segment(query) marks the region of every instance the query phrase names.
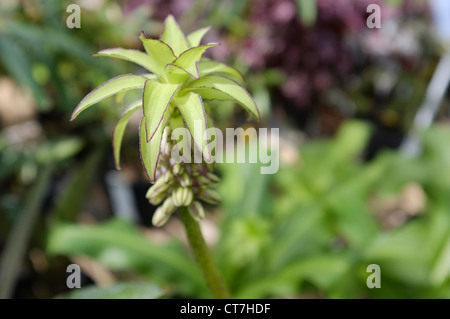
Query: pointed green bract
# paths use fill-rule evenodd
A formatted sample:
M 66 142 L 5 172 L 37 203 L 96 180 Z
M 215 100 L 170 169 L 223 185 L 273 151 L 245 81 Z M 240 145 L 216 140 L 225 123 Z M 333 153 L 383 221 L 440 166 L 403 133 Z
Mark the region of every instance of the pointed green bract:
M 147 134 L 146 138 L 149 142 L 153 137 L 158 128 L 160 128 L 164 115 L 168 109 L 170 103 L 175 93 L 178 89 L 180 85 L 176 84 L 163 83 L 153 80 L 147 80 L 144 87 L 143 100 L 143 107 L 144 115 L 149 118 L 147 125 Z
M 176 147 L 179 155 L 186 159 L 190 156 L 191 144 L 191 140 L 189 136 L 182 136 L 184 135 L 179 136 L 176 134 L 174 134 L 174 131 L 179 128 L 185 128 L 185 123 L 183 118 L 181 114 L 177 115 L 179 116 L 173 116 L 170 118 L 170 122 L 169 124 L 172 130 L 172 134 L 170 137 L 174 143 L 174 148 Z
M 148 178 L 151 182 L 155 182 L 156 178 L 156 170 L 158 163 L 161 151 L 161 140 L 163 131 L 166 124 L 170 117 L 169 112 L 165 112 L 162 122 L 151 141 L 147 142 L 146 135 L 146 127 L 148 124 L 148 118 L 144 116 L 141 121 L 140 128 L 140 152 L 141 160 Z
M 195 92 L 197 88 L 208 88 L 217 90 L 223 93 L 227 94 L 238 102 L 242 106 L 248 111 L 255 115 L 258 120 L 260 118 L 258 109 L 253 99 L 247 90 L 246 90 L 237 82 L 229 78 L 223 76 L 219 76 L 209 75 L 194 81 L 190 84 L 190 88 Z
M 151 59 L 148 55 L 143 52 L 136 50 L 127 49 L 119 48 L 110 48 L 112 49 L 107 49 L 99 51 L 98 53 L 94 54 L 94 56 L 107 56 L 120 59 L 129 61 L 139 65 L 145 68 L 151 72 L 155 72 L 158 68 L 156 61 Z
M 212 149 L 210 147 L 209 151 L 211 154 L 211 161 L 207 161 L 208 163 L 212 163 L 216 157 L 223 150 L 218 150 L 217 139 L 216 141 L 217 136 L 216 134 L 217 132 L 212 133 L 210 132 L 207 137 L 208 137 L 208 144 L 212 143 L 213 144 Z M 217 129 L 214 122 L 209 114 L 205 112 L 206 116 L 207 124 L 207 129 L 208 131 L 213 130 L 211 129 L 218 130 Z
M 114 156 L 115 165 L 118 170 L 120 170 L 120 152 L 123 136 L 127 125 L 129 120 L 134 113 L 141 108 L 142 100 L 137 100 L 129 105 L 116 125 L 113 132 L 112 141 Z
M 190 77 L 195 79 L 192 74 L 190 74 L 184 69 L 179 66 L 178 66 L 171 63 L 166 65 L 165 69 L 168 83 L 174 83 L 172 84 L 178 83 L 182 83 L 186 81 Z
M 205 112 L 206 116 L 208 129 L 213 128 L 215 128 L 215 123 L 212 118 L 209 114 Z
M 188 49 L 187 39 L 172 15 L 169 15 L 165 21 L 164 30 L 161 37 L 161 41 L 162 41 L 170 46 L 177 57 L 181 52 L 182 52 Z
M 211 157 L 207 139 L 205 134 L 207 127 L 206 115 L 201 97 L 195 93 L 190 92 L 186 94 L 181 96 L 175 97 L 174 101 L 179 109 L 196 145 L 202 152 L 205 160 L 209 161 Z
M 206 87 L 196 87 L 192 88 L 187 88 L 185 89 L 199 94 L 204 100 L 216 100 L 225 101 L 234 100 L 231 96 L 223 92 L 218 90 L 218 89 Z
M 210 27 L 206 27 L 199 29 L 191 33 L 187 36 L 187 40 L 190 47 L 196 47 L 200 45 L 201 41 L 206 33 L 210 30 Z
M 197 64 L 201 58 L 204 53 L 208 48 L 219 45 L 216 43 L 212 43 L 207 45 L 197 47 L 189 49 L 185 51 L 177 58 L 171 64 L 178 66 L 183 69 L 193 77 L 199 79 L 199 72 L 197 68 Z
M 159 40 L 148 38 L 142 31 L 140 38 L 152 64 L 154 65 L 154 70 L 151 71 L 158 75 L 162 79 L 166 79 L 165 71 L 164 70 L 166 65 L 172 62 L 176 57 L 171 47 L 170 47 L 165 43 Z
M 242 84 L 244 81 L 242 74 L 237 70 L 223 63 L 210 60 L 203 60 L 198 63 L 198 69 L 201 77 L 214 73 L 216 75 L 220 73 Z
M 105 82 L 99 86 L 87 95 L 78 105 L 73 112 L 71 117 L 71 121 L 75 119 L 81 112 L 90 106 L 106 98 L 116 94 L 123 91 L 133 89 L 142 89 L 146 80 L 144 77 L 130 74 L 126 74 L 115 77 Z
M 157 80 L 158 78 L 159 77 L 155 74 L 149 73 L 147 74 L 142 74 L 141 76 L 145 77 L 147 79 Z

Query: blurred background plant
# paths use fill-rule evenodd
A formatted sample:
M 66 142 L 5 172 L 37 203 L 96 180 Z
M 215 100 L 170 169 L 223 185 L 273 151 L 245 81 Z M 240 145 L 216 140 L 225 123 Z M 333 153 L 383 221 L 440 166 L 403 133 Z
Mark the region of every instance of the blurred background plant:
M 274 175 L 260 175 L 258 164 L 220 164 L 217 171 L 223 179 L 219 189 L 224 202 L 201 226 L 235 297 L 250 298 L 280 297 L 345 298 L 450 298 L 450 275 L 449 154 L 448 97 L 442 102 L 436 121 L 440 122 L 421 136 L 423 151 L 418 157 L 407 157 L 397 150 L 417 111 L 443 49 L 435 37 L 428 1 L 414 0 L 369 1 L 299 0 L 230 1 L 174 0 L 73 1 L 81 7 L 81 29 L 66 28 L 67 7 L 72 1 L 8 0 L 0 3 L 0 297 L 32 298 L 69 297 L 211 297 L 191 256 L 187 253 L 180 221 L 175 219 L 160 231 L 149 226 L 154 209 L 144 198 L 148 185 L 138 162 L 138 132 L 128 132 L 123 139 L 122 172 L 115 171 L 109 136 L 126 100 L 108 100 L 80 117 L 77 123 L 69 123 L 70 114 L 79 101 L 97 85 L 118 74 L 140 72 L 132 63 L 92 58 L 90 54 L 109 47 L 141 48 L 137 35 L 143 30 L 150 36 L 159 36 L 164 18 L 172 13 L 187 32 L 209 25 L 213 26 L 205 41 L 222 43 L 209 52 L 211 58 L 231 64 L 242 72 L 261 111 L 262 121 L 254 125 L 280 128 L 280 171 Z M 217 128 L 244 126 L 245 113 L 231 103 L 216 109 Z M 73 262 L 82 266 L 82 287 L 97 285 L 72 295 L 66 285 L 66 267 Z M 367 3 L 380 4 L 382 12 L 382 28 L 376 31 L 365 26 Z M 381 266 L 382 289 L 368 289 L 366 266 L 375 262 Z

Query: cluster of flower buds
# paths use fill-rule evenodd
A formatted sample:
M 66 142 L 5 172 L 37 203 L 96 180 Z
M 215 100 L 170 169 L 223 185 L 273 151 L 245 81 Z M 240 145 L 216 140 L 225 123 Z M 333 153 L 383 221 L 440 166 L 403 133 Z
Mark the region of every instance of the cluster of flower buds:
M 220 200 L 219 194 L 212 188 L 218 184 L 220 180 L 219 177 L 212 173 L 212 166 L 203 162 L 201 163 L 193 163 L 175 162 L 171 156 L 174 143 L 167 138 L 170 134 L 171 130 L 168 125 L 164 130 L 161 145 L 161 149 L 157 172 L 157 180 L 148 190 L 146 197 L 152 205 L 158 205 L 162 203 L 157 209 L 154 214 L 152 220 L 153 225 L 158 227 L 162 226 L 167 222 L 178 207 L 187 207 L 188 211 L 195 219 L 199 220 L 204 218 L 205 214 L 202 202 L 213 205 L 219 204 Z

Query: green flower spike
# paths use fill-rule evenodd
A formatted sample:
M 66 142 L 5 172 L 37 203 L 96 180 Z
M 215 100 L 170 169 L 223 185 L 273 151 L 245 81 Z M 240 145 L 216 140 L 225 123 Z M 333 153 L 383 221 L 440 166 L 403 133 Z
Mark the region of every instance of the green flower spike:
M 142 90 L 142 99 L 131 103 L 123 113 L 114 130 L 112 140 L 116 168 L 120 170 L 120 149 L 125 129 L 129 120 L 134 113 L 140 110 L 142 114 L 139 130 L 140 138 L 140 156 L 148 179 L 155 184 L 147 193 L 147 197 L 152 204 L 156 205 L 165 202 L 153 217 L 153 223 L 161 227 L 170 217 L 176 207 L 183 206 L 190 207 L 196 218 L 201 218 L 205 215 L 197 200 L 205 200 L 209 203 L 218 203 L 218 195 L 208 188 L 218 183 L 218 177 L 209 172 L 205 164 L 173 164 L 170 160 L 170 154 L 173 144 L 168 138 L 171 129 L 187 127 L 196 148 L 201 151 L 203 157 L 207 162 L 212 158 L 205 132 L 212 125 L 206 114 L 203 101 L 208 99 L 223 100 L 233 99 L 259 120 L 259 111 L 252 97 L 242 85 L 243 81 L 242 75 L 236 70 L 222 63 L 202 58 L 204 51 L 219 44 L 215 43 L 200 45 L 202 38 L 210 28 L 203 28 L 185 36 L 172 15 L 168 16 L 160 39 L 148 38 L 143 31 L 140 36 L 145 52 L 120 48 L 113 48 L 100 51 L 94 56 L 106 56 L 129 61 L 144 67 L 149 73 L 140 75 L 126 74 L 115 77 L 97 87 L 80 102 L 72 114 L 71 121 L 90 106 L 102 100 L 122 92 L 132 90 Z M 200 134 L 194 134 L 194 123 L 200 123 Z M 200 182 L 195 181 L 200 176 Z

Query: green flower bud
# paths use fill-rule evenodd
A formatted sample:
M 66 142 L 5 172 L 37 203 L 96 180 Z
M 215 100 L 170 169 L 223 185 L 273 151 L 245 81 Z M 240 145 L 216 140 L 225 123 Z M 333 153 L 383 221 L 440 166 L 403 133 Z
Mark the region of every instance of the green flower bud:
M 166 196 L 166 192 L 169 188 L 171 184 L 165 184 L 163 178 L 159 178 L 154 185 L 150 187 L 146 194 L 146 197 L 152 205 L 157 205 L 161 203 L 164 199 Z
M 200 199 L 205 202 L 213 205 L 217 205 L 220 201 L 221 199 L 219 194 L 215 191 L 211 189 L 205 189 L 200 193 L 199 198 Z
M 163 147 L 165 148 L 161 148 L 162 151 L 165 156 L 170 157 L 172 149 L 172 147 L 169 143 L 165 143 L 167 144 Z
M 214 163 L 206 163 L 206 167 L 209 172 L 213 172 L 214 170 Z
M 172 198 L 167 198 L 164 202 L 162 206 L 158 207 L 153 216 L 152 220 L 152 224 L 157 227 L 161 227 L 162 226 L 168 221 L 175 210 L 176 208 L 173 202 Z
M 188 176 L 187 172 L 184 172 L 181 176 L 179 180 L 180 184 L 184 187 L 188 187 L 192 185 L 193 182 L 189 175 Z
M 197 171 L 193 171 L 191 175 L 195 178 L 201 176 L 201 174 Z
M 158 193 L 148 198 L 149 202 L 153 205 L 155 206 L 158 205 L 167 197 L 165 192 L 161 192 L 163 193 Z
M 181 163 L 177 163 L 172 167 L 172 171 L 175 176 L 177 176 L 181 175 L 184 171 L 183 166 L 182 167 Z
M 196 201 L 194 201 L 188 208 L 189 213 L 196 219 L 198 220 L 206 218 L 205 217 L 205 212 L 203 206 L 200 202 Z
M 191 189 L 189 188 L 180 187 L 175 190 L 174 190 L 172 194 L 172 198 L 174 203 L 176 207 L 185 206 L 189 206 L 191 203 L 193 199 L 193 193 Z
M 167 170 L 164 174 L 162 179 L 165 184 L 169 184 L 171 183 L 173 178 L 173 173 L 172 175 L 171 171 Z
M 162 192 L 164 192 L 169 188 L 169 184 L 164 182 L 163 178 L 159 178 L 149 189 L 146 194 L 146 198 L 149 199 L 150 199 L 150 197 L 154 196 Z
M 197 181 L 198 185 L 205 186 L 210 184 L 212 182 L 209 179 L 202 175 L 199 175 L 195 180 Z
M 207 178 L 211 181 L 212 184 L 218 184 L 220 182 L 220 178 L 216 175 L 212 173 L 208 172 L 207 174 Z

